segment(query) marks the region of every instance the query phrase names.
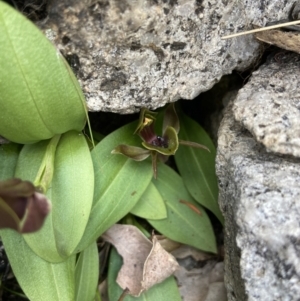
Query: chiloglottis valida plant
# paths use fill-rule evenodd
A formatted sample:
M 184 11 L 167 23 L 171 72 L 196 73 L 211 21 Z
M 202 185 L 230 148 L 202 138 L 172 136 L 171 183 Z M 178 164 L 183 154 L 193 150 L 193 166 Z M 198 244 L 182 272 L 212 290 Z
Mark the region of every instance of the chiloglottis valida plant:
M 209 149 L 204 145 L 189 141 L 185 141 L 178 139 L 178 135 L 180 128 L 179 118 L 176 112 L 174 104 L 172 103 L 165 110 L 161 135 L 158 135 L 155 131 L 155 124 L 157 113 L 144 108 L 141 110 L 138 125 L 134 133 L 139 135 L 142 140 L 142 145 L 144 148 L 122 144 L 118 145 L 112 152 L 114 154 L 122 154 L 134 160 L 139 161 L 144 160 L 150 156 L 152 157 L 152 165 L 154 178 L 157 178 L 157 161 L 159 160 L 165 163 L 169 156 L 175 154 L 179 146 L 179 144 L 202 149 L 209 151 Z

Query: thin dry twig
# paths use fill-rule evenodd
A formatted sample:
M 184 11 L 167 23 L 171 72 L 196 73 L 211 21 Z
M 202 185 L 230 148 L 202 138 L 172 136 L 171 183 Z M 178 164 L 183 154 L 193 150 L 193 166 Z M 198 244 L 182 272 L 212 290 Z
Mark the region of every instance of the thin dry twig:
M 129 289 L 127 288 L 124 290 L 123 291 L 119 299 L 117 300 L 119 301 L 123 301 L 125 297 L 129 292 Z
M 239 36 L 250 34 L 263 31 L 279 28 L 288 26 L 293 25 L 295 25 L 300 24 L 300 20 L 298 20 L 296 21 L 288 22 L 275 25 L 265 27 L 251 30 L 243 32 L 237 33 L 230 35 L 224 36 L 220 39 L 224 39 L 223 40 Z

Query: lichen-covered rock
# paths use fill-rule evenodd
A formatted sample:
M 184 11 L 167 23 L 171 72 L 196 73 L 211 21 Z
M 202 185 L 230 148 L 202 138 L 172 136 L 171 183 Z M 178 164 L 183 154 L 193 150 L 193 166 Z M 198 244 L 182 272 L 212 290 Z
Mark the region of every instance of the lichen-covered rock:
M 138 111 L 141 107 L 156 108 L 179 99 L 192 99 L 202 92 L 208 90 L 225 74 L 229 74 L 235 69 L 243 70 L 253 63 L 259 55 L 259 44 L 252 35 L 226 40 L 220 40 L 223 35 L 251 28 L 252 24 L 262 26 L 267 22 L 287 17 L 294 0 L 285 1 L 277 0 L 268 1 L 262 0 L 143 0 L 102 0 L 98 1 L 82 0 L 51 0 L 48 9 L 48 18 L 40 26 L 66 57 L 72 66 L 80 82 L 87 100 L 90 111 L 108 111 L 126 113 Z
M 280 156 L 267 152 L 263 145 L 256 142 L 250 133 L 234 120 L 232 109 L 232 103 L 226 109 L 219 131 L 217 162 L 217 172 L 220 190 L 219 201 L 225 220 L 225 282 L 227 289 L 229 301 L 272 301 L 276 300 L 293 301 L 299 300 L 300 292 L 300 229 L 299 225 L 300 215 L 300 159 L 289 156 Z
M 271 56 L 267 62 L 259 68 L 259 70 L 253 73 L 251 79 L 239 92 L 238 96 L 235 100 L 233 109 L 235 117 L 240 122 L 254 135 L 256 140 L 264 144 L 269 151 L 300 157 L 300 60 L 300 56 L 292 53 L 284 51 Z

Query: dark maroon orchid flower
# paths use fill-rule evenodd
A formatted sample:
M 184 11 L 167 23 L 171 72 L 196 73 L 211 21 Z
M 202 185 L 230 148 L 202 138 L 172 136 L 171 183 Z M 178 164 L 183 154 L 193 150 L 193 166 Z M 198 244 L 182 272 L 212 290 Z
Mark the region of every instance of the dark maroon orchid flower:
M 22 233 L 27 233 L 39 230 L 43 224 L 46 217 L 50 210 L 51 206 L 49 201 L 43 194 L 36 192 L 34 185 L 30 182 L 21 180 L 16 178 L 4 181 L 0 181 L 0 228 L 10 228 Z
M 209 151 L 209 149 L 203 145 L 193 142 L 178 140 L 178 133 L 180 129 L 179 120 L 173 103 L 166 108 L 164 115 L 162 134 L 161 135 L 157 135 L 154 128 L 156 113 L 146 109 L 145 108 L 141 110 L 138 126 L 135 132 L 141 137 L 144 148 L 134 146 L 130 146 L 122 144 L 117 146 L 112 152 L 114 154 L 122 154 L 134 160 L 139 161 L 144 160 L 151 155 L 152 157 L 152 166 L 155 179 L 157 176 L 157 160 L 165 162 L 169 156 L 175 154 L 180 144 L 205 149 Z

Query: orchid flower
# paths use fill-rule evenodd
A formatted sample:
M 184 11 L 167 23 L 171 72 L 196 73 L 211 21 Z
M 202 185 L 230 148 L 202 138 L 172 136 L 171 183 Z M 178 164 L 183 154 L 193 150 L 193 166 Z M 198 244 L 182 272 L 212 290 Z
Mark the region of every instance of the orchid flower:
M 47 215 L 49 212 L 51 207 L 50 203 L 44 195 L 36 191 L 34 185 L 30 182 L 15 178 L 4 181 L 0 181 L 0 228 L 10 228 L 22 233 L 27 233 L 36 231 L 41 228 Z
M 161 136 L 156 134 L 154 127 L 157 113 L 144 108 L 141 111 L 137 128 L 134 133 L 139 135 L 142 140 L 142 145 L 144 148 L 122 144 L 118 145 L 112 152 L 114 154 L 122 154 L 134 160 L 139 161 L 145 160 L 147 158 L 151 155 L 154 178 L 157 178 L 157 160 L 164 162 L 168 159 L 169 156 L 175 154 L 180 144 L 203 149 L 209 151 L 209 149 L 203 145 L 188 141 L 179 140 L 178 135 L 180 128 L 178 115 L 177 114 L 173 103 L 166 108 L 164 115 L 162 132 Z

